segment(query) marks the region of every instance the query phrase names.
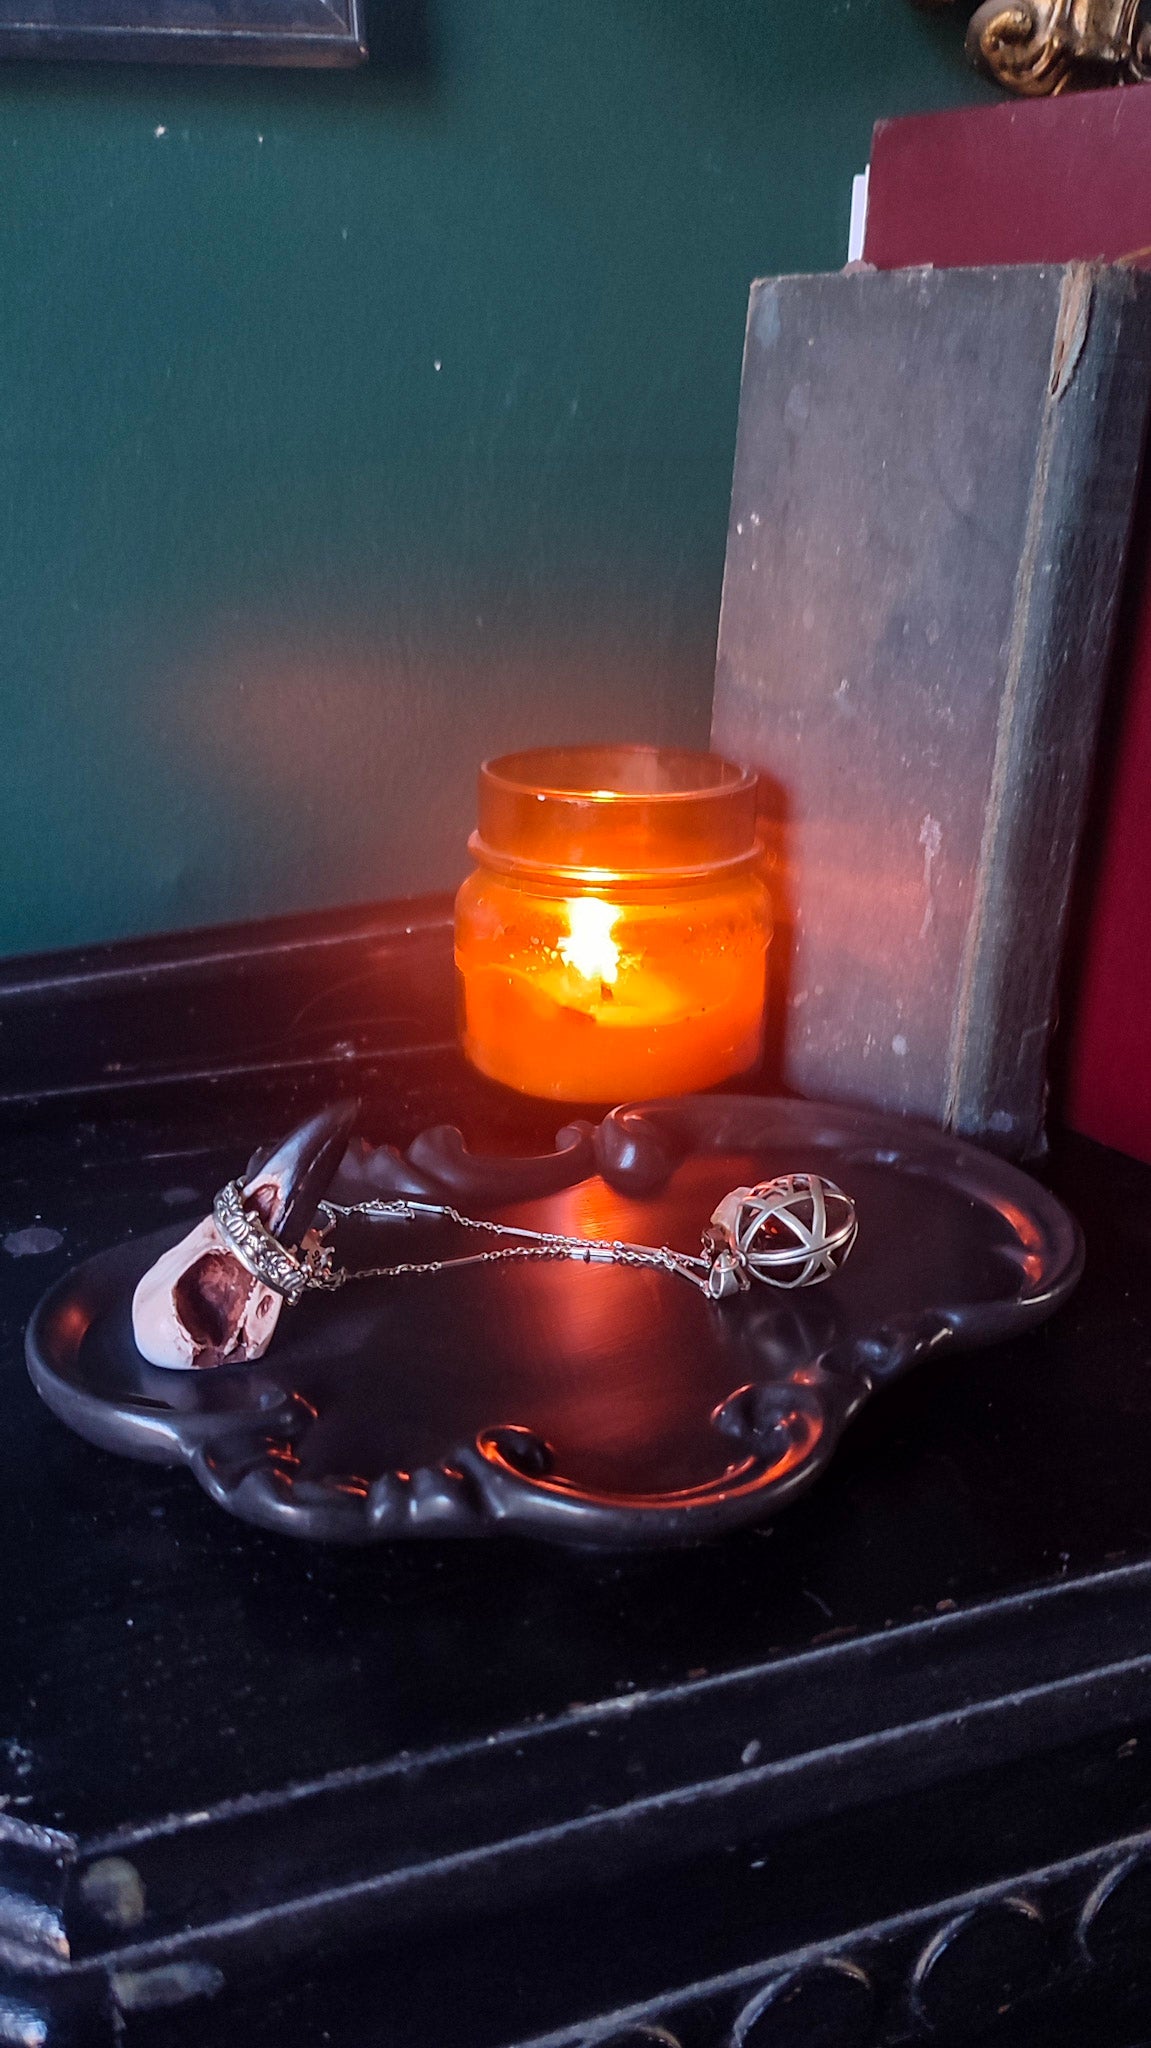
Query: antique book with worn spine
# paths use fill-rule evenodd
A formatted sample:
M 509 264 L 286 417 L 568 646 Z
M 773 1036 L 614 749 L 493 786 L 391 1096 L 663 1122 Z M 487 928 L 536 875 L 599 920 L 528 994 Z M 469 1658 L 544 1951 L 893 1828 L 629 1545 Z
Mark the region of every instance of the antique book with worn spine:
M 954 110 L 879 122 L 873 139 L 864 257 L 879 269 L 1061 262 L 1087 257 L 1151 268 L 1151 84 Z M 1151 803 L 1151 476 L 1144 465 L 1116 651 L 1103 716 L 1101 760 L 1089 811 L 1060 1000 L 1056 1109 L 1075 1129 L 1151 1162 L 1151 943 Z
M 1018 1156 L 1042 1148 L 1047 1050 L 1066 911 L 1141 456 L 1151 375 L 1151 280 L 1128 268 L 1079 265 L 874 273 L 870 270 L 760 281 L 751 292 L 712 730 L 715 749 L 759 769 L 767 860 L 775 899 L 773 1018 L 780 1079 L 803 1094 L 871 1103 L 925 1117 Z

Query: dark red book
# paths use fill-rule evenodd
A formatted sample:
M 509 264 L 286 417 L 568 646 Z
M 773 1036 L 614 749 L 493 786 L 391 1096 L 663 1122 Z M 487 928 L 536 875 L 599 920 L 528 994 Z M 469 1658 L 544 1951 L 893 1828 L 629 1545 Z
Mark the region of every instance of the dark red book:
M 928 264 L 945 267 L 1131 257 L 1151 266 L 1151 85 L 1140 85 L 1043 100 L 1024 100 L 877 123 L 873 138 L 863 259 L 882 269 Z
M 880 269 L 1032 263 L 1099 257 L 1151 267 L 1151 84 L 1043 101 L 1023 101 L 879 123 L 873 141 L 864 259 Z M 1069 964 L 1063 1055 L 1062 1112 L 1075 1129 L 1151 1161 L 1151 476 L 1145 473 L 1111 708 L 1113 731 L 1089 829 L 1078 927 Z

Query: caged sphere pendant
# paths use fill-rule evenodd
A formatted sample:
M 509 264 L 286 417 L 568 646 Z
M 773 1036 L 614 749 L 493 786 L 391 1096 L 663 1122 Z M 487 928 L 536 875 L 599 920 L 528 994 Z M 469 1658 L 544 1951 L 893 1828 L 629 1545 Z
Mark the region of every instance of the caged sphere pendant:
M 713 1235 L 724 1242 L 737 1273 L 788 1290 L 817 1284 L 833 1276 L 847 1259 L 857 1236 L 858 1222 L 854 1201 L 834 1183 L 816 1174 L 783 1175 L 751 1187 L 739 1187 L 724 1197 L 711 1218 Z

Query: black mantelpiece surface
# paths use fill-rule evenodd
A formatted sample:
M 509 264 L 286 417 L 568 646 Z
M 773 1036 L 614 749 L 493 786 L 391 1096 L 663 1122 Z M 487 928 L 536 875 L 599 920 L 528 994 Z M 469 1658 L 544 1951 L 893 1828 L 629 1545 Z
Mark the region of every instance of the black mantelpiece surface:
M 922 2012 L 972 2039 L 998 1968 L 1007 1987 L 993 2037 L 1058 2039 L 1053 2011 L 1115 2043 L 1138 2040 L 1141 1988 L 1101 2012 L 1131 1975 L 1105 1978 L 1075 1935 L 1075 1915 L 1151 1821 L 1151 1172 L 1079 1140 L 1059 1143 L 1049 1173 L 1088 1230 L 1089 1270 L 1079 1294 L 1050 1326 L 1013 1346 L 923 1369 L 870 1405 L 815 1491 L 773 1525 L 688 1553 L 616 1558 L 494 1542 L 328 1550 L 266 1537 L 219 1514 L 185 1472 L 128 1464 L 75 1440 L 40 1407 L 24 1375 L 19 1338 L 31 1303 L 64 1262 L 123 1235 L 195 1213 L 256 1142 L 331 1087 L 308 1076 L 249 1101 L 187 1086 L 140 1112 L 28 1119 L 5 1134 L 0 1237 L 37 1225 L 63 1233 L 58 1251 L 0 1259 L 4 1424 L 0 1431 L 0 1783 L 13 1911 L 0 1932 L 0 1994 L 50 2016 L 50 2041 L 309 2042 L 509 2048 L 523 2039 L 592 2039 L 610 2011 L 643 2008 L 689 2048 L 727 2041 L 736 2011 L 795 1963 L 828 1949 L 874 1981 L 804 1978 L 795 1997 L 831 2000 L 831 2040 L 911 2038 Z M 459 1121 L 473 1145 L 548 1146 L 558 1117 L 488 1091 L 448 1050 L 414 1050 L 373 1084 L 363 1120 L 370 1136 L 403 1142 L 430 1122 Z M 147 1911 L 117 1928 L 95 1911 L 83 1872 L 111 1850 L 144 1873 Z M 941 1926 L 983 1894 L 1026 1898 L 948 1952 L 962 1991 L 944 2013 L 945 1966 L 926 1955 Z M 787 2039 L 783 2003 L 752 2039 Z M 328 1789 L 285 1802 L 281 1792 L 337 1773 Z M 35 1825 L 64 1830 L 80 1847 L 31 1838 Z
M 2 1259 L 5 1427 L 0 1433 L 0 1510 L 21 1566 L 0 1584 L 3 1641 L 18 1647 L 0 1678 L 3 1723 L 36 1758 L 27 1780 L 5 1784 L 38 1820 L 91 1832 L 420 1747 L 472 1739 L 504 1725 L 638 1689 L 684 1682 L 1041 1583 L 1151 1555 L 1151 1276 L 1138 1273 L 1151 1227 L 1151 1172 L 1079 1139 L 1062 1142 L 1049 1177 L 1086 1222 L 1095 1250 L 1080 1294 L 1049 1328 L 1013 1345 L 943 1363 L 886 1392 L 854 1426 L 820 1488 L 775 1523 L 712 1547 L 642 1558 L 562 1554 L 529 1544 L 392 1546 L 370 1553 L 277 1541 L 224 1519 L 183 1473 L 123 1461 L 79 1443 L 41 1408 L 25 1378 L 18 1340 L 35 1297 L 68 1259 L 186 1213 L 190 1222 L 282 1111 L 263 1103 L 254 1114 L 209 1112 L 206 1121 L 115 1120 L 7 1136 L 0 1237 L 36 1222 L 64 1233 L 59 1252 Z M 365 1113 L 375 1135 L 403 1139 L 445 1114 L 482 1142 L 486 1091 L 447 1055 L 412 1087 Z M 524 1105 L 528 1141 L 547 1138 L 556 1112 Z

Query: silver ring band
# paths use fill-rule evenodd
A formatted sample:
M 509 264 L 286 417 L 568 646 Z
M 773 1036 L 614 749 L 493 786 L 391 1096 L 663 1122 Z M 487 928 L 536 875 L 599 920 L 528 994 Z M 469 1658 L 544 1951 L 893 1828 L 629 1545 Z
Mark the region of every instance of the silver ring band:
M 252 1276 L 295 1305 L 309 1285 L 308 1270 L 267 1228 L 258 1214 L 245 1206 L 243 1182 L 236 1180 L 227 1184 L 215 1197 L 213 1211 L 217 1225 L 229 1248 Z

